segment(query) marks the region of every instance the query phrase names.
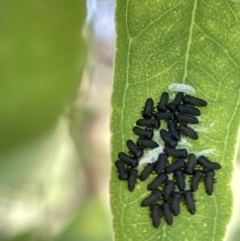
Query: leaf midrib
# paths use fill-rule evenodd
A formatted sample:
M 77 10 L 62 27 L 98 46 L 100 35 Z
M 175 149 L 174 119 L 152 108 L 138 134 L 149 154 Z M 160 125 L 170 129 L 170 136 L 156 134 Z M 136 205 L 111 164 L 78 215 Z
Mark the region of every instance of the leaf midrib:
M 191 16 L 191 21 L 189 30 L 189 34 L 187 43 L 187 47 L 185 56 L 184 71 L 183 79 L 182 81 L 184 85 L 185 83 L 185 82 L 187 75 L 188 71 L 186 70 L 188 70 L 188 66 L 189 54 L 191 46 L 192 40 L 193 29 L 193 25 L 195 21 L 195 15 L 197 7 L 197 0 L 194 0 L 193 8 Z

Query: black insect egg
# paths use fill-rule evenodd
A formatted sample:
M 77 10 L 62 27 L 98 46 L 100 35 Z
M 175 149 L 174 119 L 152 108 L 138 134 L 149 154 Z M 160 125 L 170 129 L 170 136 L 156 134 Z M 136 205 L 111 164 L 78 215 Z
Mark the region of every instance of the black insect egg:
M 158 175 L 163 172 L 168 162 L 167 155 L 163 154 L 165 153 L 160 153 L 154 167 L 154 170 L 156 173 Z
M 169 94 L 167 92 L 163 92 L 160 98 L 160 100 L 157 106 L 157 108 L 159 112 L 163 112 L 167 110 L 167 105 L 169 98 Z
M 170 156 L 178 158 L 186 158 L 187 156 L 187 150 L 185 149 L 178 149 L 167 147 L 166 148 L 165 146 L 164 151 L 168 156 Z
M 138 171 L 135 169 L 131 169 L 129 170 L 128 183 L 128 189 L 131 191 L 133 191 L 135 187 L 138 175 Z
M 172 200 L 170 205 L 172 213 L 173 213 L 173 215 L 177 216 L 180 212 L 180 207 L 181 197 L 181 193 L 179 192 L 172 192 Z
M 181 140 L 180 139 L 180 135 L 178 131 L 177 132 L 177 127 L 175 122 L 168 122 L 168 128 L 170 135 L 172 138 L 173 139 L 177 141 Z
M 195 155 L 192 153 L 191 152 L 188 156 L 187 162 L 185 170 L 186 175 L 187 174 L 193 174 L 194 171 L 197 164 L 197 160 Z
M 140 158 L 143 154 L 143 149 L 139 147 L 131 140 L 127 140 L 126 144 L 131 154 L 137 158 Z
M 150 207 L 150 213 L 151 213 L 150 215 L 152 219 L 152 223 L 155 228 L 158 228 L 159 227 L 162 214 L 161 206 L 159 204 L 155 203 L 153 204 L 151 204 Z
M 185 190 L 183 193 L 183 194 L 187 208 L 188 211 L 192 214 L 194 214 L 196 210 L 194 197 L 193 193 L 189 190 Z
M 146 130 L 140 128 L 140 127 L 135 126 L 134 128 L 133 126 L 133 132 L 137 135 L 143 138 L 150 139 L 152 139 L 154 134 L 152 130 L 148 130 L 144 129 Z
M 173 214 L 170 208 L 170 207 L 169 203 L 166 202 L 165 201 L 162 205 L 163 214 L 166 222 L 168 225 L 172 225 L 173 221 Z
M 136 125 L 142 126 L 150 128 L 154 128 L 158 129 L 160 126 L 160 121 L 157 119 L 139 119 L 136 121 Z
M 167 108 L 171 111 L 175 111 L 178 107 L 182 101 L 184 94 L 183 92 L 178 92 L 175 97 L 175 98 L 172 102 L 167 105 Z
M 145 148 L 149 148 L 153 149 L 159 146 L 160 145 L 156 142 L 155 141 L 146 139 L 138 138 L 137 143 L 137 145 Z
M 127 165 L 132 167 L 136 167 L 138 164 L 138 159 L 137 159 L 126 154 L 126 153 L 121 152 L 118 154 L 118 158 L 122 161 Z
M 159 200 L 162 196 L 161 191 L 157 189 L 156 189 L 152 191 L 151 194 L 144 199 L 142 200 L 141 205 L 142 207 L 151 205 L 153 203 Z
M 118 176 L 119 180 L 127 180 L 128 178 L 128 173 L 125 167 L 123 162 L 119 160 L 118 159 L 115 163 L 117 170 L 117 171 L 119 174 Z
M 156 163 L 150 163 L 148 164 L 147 164 L 143 170 L 140 175 L 140 180 L 143 181 L 147 179 L 153 170 Z
M 179 113 L 178 115 L 177 113 L 176 120 L 179 122 L 191 124 L 198 124 L 199 121 L 198 120 L 196 117 L 190 115 Z
M 177 145 L 177 141 L 172 139 L 170 135 L 165 129 L 161 129 L 160 131 L 160 135 L 162 139 L 165 143 L 166 146 L 172 147 L 176 147 Z
M 184 163 L 183 159 L 176 159 L 173 163 L 167 166 L 166 165 L 165 172 L 168 173 L 172 173 L 178 170 L 181 170 L 184 166 L 185 163 Z
M 143 118 L 147 118 L 148 119 L 152 117 L 153 113 L 153 111 L 154 103 L 152 98 L 148 98 L 145 103 L 145 104 L 144 108 L 142 112 L 142 116 Z
M 156 112 L 158 113 L 154 113 L 156 114 L 154 115 L 157 120 L 166 120 L 164 121 L 174 120 L 174 113 L 170 112 Z
M 175 182 L 171 180 L 167 180 L 163 190 L 163 197 L 164 201 L 168 201 L 171 195 L 175 188 Z
M 163 92 L 159 97 L 157 105 L 154 108 L 154 100 L 149 97 L 144 103 L 139 118 L 136 122 L 136 126 L 132 126 L 132 132 L 135 136 L 134 140 L 127 139 L 126 144 L 128 154 L 122 151 L 118 152 L 118 160 L 114 162 L 118 179 L 126 183 L 126 190 L 134 192 L 138 184 L 145 185 L 147 193 L 140 203 L 141 207 L 148 207 L 150 220 L 154 228 L 158 228 L 161 223 L 161 219 L 165 219 L 165 222 L 169 225 L 173 225 L 173 220 L 177 216 L 181 215 L 180 209 L 181 203 L 185 203 L 185 206 L 190 214 L 194 214 L 197 210 L 194 195 L 202 185 L 205 189 L 207 195 L 213 195 L 216 172 L 222 167 L 219 163 L 211 161 L 203 155 L 193 153 L 194 147 L 194 142 L 201 138 L 196 131 L 195 124 L 201 125 L 200 118 L 201 112 L 197 107 L 203 107 L 208 104 L 205 100 L 179 92 L 174 96 L 170 95 L 170 102 L 168 92 Z M 183 143 L 189 143 L 192 145 L 186 145 Z M 143 168 L 142 163 L 146 163 Z
M 156 189 L 165 182 L 167 182 L 165 181 L 169 178 L 168 177 L 166 174 L 162 173 L 156 177 L 153 181 L 149 183 L 147 188 L 148 190 L 152 190 Z
M 201 107 L 202 105 L 202 107 L 207 105 L 207 102 L 205 100 L 198 98 L 187 95 L 186 94 L 183 98 L 183 102 L 186 104 L 193 105 L 193 106 L 197 106 Z
M 182 134 L 187 136 L 191 138 L 196 140 L 198 139 L 198 135 L 195 130 L 183 124 L 180 124 L 178 128 L 179 130 Z

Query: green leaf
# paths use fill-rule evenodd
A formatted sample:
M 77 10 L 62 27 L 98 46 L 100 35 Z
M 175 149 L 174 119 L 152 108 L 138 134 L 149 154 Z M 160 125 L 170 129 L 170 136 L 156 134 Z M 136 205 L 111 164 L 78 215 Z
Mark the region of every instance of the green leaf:
M 43 237 L 37 237 L 35 236 L 37 235 L 32 232 L 28 232 L 30 233 L 25 233 L 12 238 L 6 239 L 3 240 L 2 238 L 2 241 L 49 241 Z
M 93 196 L 95 197 L 90 198 L 87 203 L 82 206 L 76 213 L 75 216 L 61 234 L 61 235 L 53 239 L 53 241 L 67 241 L 65 240 L 77 241 L 81 240 L 88 241 L 111 241 L 110 232 L 110 221 L 102 202 L 99 197 Z
M 82 71 L 84 65 L 85 47 L 81 33 L 85 19 L 85 3 L 82 1 L 72 0 L 68 1 L 60 0 L 50 0 L 52 1 L 40 0 L 36 1 L 28 0 L 17 1 L 11 0 L 2 0 L 0 3 L 0 14 L 1 18 L 0 33 L 0 123 L 0 153 L 6 152 L 15 147 L 22 145 L 40 135 L 54 125 L 63 108 L 72 100 L 79 84 Z
M 111 122 L 112 140 L 112 173 L 110 186 L 111 204 L 113 215 L 113 223 L 116 241 L 167 240 L 202 241 L 206 240 L 219 241 L 224 239 L 232 211 L 233 199 L 230 184 L 232 176 L 240 114 L 240 4 L 229 1 L 216 0 L 210 1 L 204 0 L 164 1 L 154 0 L 150 1 L 138 0 L 118 0 L 116 12 L 117 42 L 117 49 L 115 63 L 115 70 L 114 89 L 112 97 L 112 105 L 113 109 Z M 151 97 L 157 102 L 161 93 L 168 90 L 168 86 L 173 83 L 181 83 L 193 86 L 196 90 L 196 96 L 207 100 L 208 104 L 207 108 L 201 108 L 201 126 L 208 128 L 208 133 L 199 132 L 199 140 L 195 141 L 187 140 L 194 145 L 189 151 L 196 152 L 210 149 L 209 158 L 218 162 L 222 165 L 222 169 L 216 172 L 217 182 L 214 187 L 214 193 L 211 197 L 205 193 L 203 183 L 195 194 L 197 212 L 192 216 L 186 211 L 186 207 L 182 205 L 180 215 L 174 218 L 173 226 L 168 226 L 163 219 L 159 229 L 153 229 L 149 215 L 149 208 L 140 208 L 140 202 L 148 194 L 146 187 L 151 178 L 144 182 L 139 181 L 133 193 L 128 191 L 126 182 L 118 180 L 114 162 L 117 158 L 118 151 L 127 151 L 125 143 L 127 139 L 138 139 L 133 135 L 132 128 L 140 114 L 146 98 Z

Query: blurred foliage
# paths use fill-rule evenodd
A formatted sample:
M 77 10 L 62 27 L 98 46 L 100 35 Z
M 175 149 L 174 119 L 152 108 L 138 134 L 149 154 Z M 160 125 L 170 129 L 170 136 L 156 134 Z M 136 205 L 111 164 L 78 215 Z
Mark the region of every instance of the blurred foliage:
M 16 1 L 12 0 L 2 0 L 0 3 L 0 18 L 1 20 L 0 31 L 0 134 L 1 138 L 0 143 L 0 150 L 1 154 L 10 150 L 10 149 L 24 144 L 48 129 L 55 123 L 57 118 L 62 111 L 64 105 L 72 99 L 79 83 L 84 63 L 85 55 L 85 45 L 81 34 L 81 30 L 85 20 L 85 12 L 86 10 L 85 1 L 71 0 L 67 1 L 61 0 L 51 0 L 53 1 L 39 0 L 35 1 L 29 0 Z
M 106 209 L 103 205 L 102 201 L 96 196 L 90 199 L 88 203 L 81 207 L 81 208 L 76 214 L 76 215 L 66 228 L 64 232 L 58 237 L 53 241 L 64 241 L 68 240 L 73 241 L 80 241 L 78 240 L 87 241 L 109 241 L 112 239 L 109 235 L 111 232 L 111 224 L 109 219 L 109 215 L 107 214 Z
M 23 234 L 22 234 L 13 238 L 5 240 L 3 241 L 46 241 L 46 239 L 42 238 L 36 238 L 35 234 L 33 233 L 25 233 Z
M 97 196 L 93 196 L 88 203 L 81 207 L 77 213 L 76 213 L 74 218 L 67 224 L 64 231 L 60 235 L 55 238 L 47 238 L 43 236 L 39 238 L 39 233 L 37 234 L 32 231 L 28 233 L 24 233 L 15 237 L 10 239 L 5 239 L 1 241 L 68 241 L 66 240 L 73 241 L 111 241 L 111 226 L 110 222 L 109 217 L 103 204 L 101 200 Z
M 86 16 L 86 1 L 71 0 L 67 1 L 59 0 L 24 0 L 20 1 L 8 0 L 1 0 L 0 5 L 0 132 L 1 137 L 0 144 L 0 241 L 61 241 L 65 240 L 102 241 L 109 241 L 111 230 L 110 217 L 101 199 L 95 195 L 97 188 L 95 183 L 102 183 L 103 177 L 100 182 L 96 173 L 104 169 L 100 176 L 104 176 L 107 166 L 96 167 L 93 156 L 94 151 L 92 138 L 90 132 L 99 114 L 85 106 L 82 111 L 77 107 L 73 114 L 69 104 L 74 98 L 80 83 L 83 69 L 87 61 L 86 54 L 86 45 L 83 39 L 82 32 Z M 66 120 L 62 125 L 57 119 L 67 109 Z M 73 149 L 72 138 L 77 147 L 81 157 L 76 156 Z M 74 216 L 68 224 L 65 223 L 70 216 Z M 72 115 L 78 115 L 74 124 Z M 66 224 L 63 233 L 61 228 L 64 223 Z M 87 46 L 94 40 L 89 38 Z M 67 136 L 70 129 L 72 139 Z M 61 125 L 65 127 L 59 129 Z M 56 239 L 55 234 L 59 234 Z

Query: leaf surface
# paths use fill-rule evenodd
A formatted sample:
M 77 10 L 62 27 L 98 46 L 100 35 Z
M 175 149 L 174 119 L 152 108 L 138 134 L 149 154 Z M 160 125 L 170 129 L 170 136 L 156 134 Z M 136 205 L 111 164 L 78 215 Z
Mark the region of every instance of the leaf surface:
M 212 1 L 200 0 L 181 1 L 173 0 L 168 1 L 118 0 L 116 12 L 117 46 L 115 65 L 114 88 L 112 99 L 112 105 L 113 109 L 111 122 L 112 140 L 112 173 L 110 186 L 111 204 L 113 216 L 113 223 L 116 241 L 151 241 L 156 240 L 183 241 L 220 241 L 224 239 L 231 214 L 233 198 L 230 186 L 235 155 L 240 116 L 240 4 L 235 2 L 216 0 Z M 197 152 L 210 149 L 209 158 L 220 163 L 223 168 L 216 173 L 217 180 L 212 197 L 207 195 L 202 184 L 195 194 L 197 212 L 193 216 L 187 212 L 186 207 L 182 205 L 180 215 L 174 218 L 173 226 L 168 226 L 163 219 L 160 228 L 154 229 L 151 223 L 148 208 L 140 208 L 140 201 L 149 194 L 145 187 L 151 181 L 151 177 L 143 183 L 139 181 L 133 193 L 128 191 L 126 182 L 118 180 L 114 162 L 117 158 L 118 152 L 127 150 L 125 142 L 129 139 L 137 140 L 131 129 L 139 117 L 146 98 L 151 97 L 158 103 L 161 92 L 168 91 L 168 86 L 173 83 L 181 83 L 193 86 L 196 91 L 196 96 L 204 99 L 208 102 L 208 106 L 201 109 L 201 120 L 200 125 L 207 128 L 208 132 L 199 132 L 199 139 L 195 141 L 187 140 L 193 144 L 189 151 Z

